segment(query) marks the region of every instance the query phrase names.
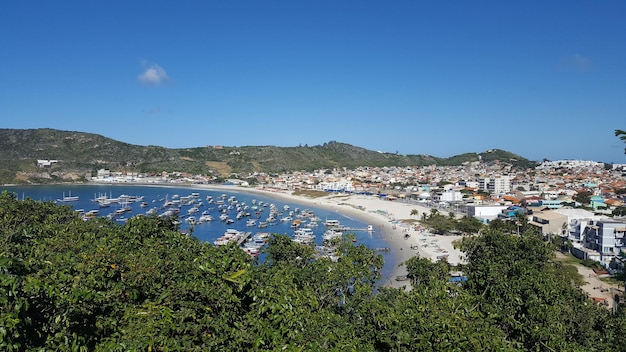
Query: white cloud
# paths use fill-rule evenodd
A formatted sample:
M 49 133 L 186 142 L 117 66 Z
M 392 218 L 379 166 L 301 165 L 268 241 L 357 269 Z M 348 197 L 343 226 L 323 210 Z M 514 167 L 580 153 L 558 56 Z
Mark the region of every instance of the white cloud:
M 586 70 L 590 68 L 593 62 L 587 57 L 583 55 L 577 53 L 568 56 L 562 60 L 561 64 L 564 68 L 572 70 Z
M 144 72 L 140 75 L 138 77 L 139 82 L 145 85 L 153 86 L 160 85 L 168 81 L 169 78 L 165 70 L 160 66 L 156 64 L 144 64 L 144 66 L 147 66 Z

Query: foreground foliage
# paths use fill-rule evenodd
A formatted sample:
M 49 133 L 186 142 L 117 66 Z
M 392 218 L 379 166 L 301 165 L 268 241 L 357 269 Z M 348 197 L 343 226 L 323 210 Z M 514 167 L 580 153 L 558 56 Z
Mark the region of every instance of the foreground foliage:
M 20 201 L 6 192 L 0 196 L 0 350 L 15 351 L 48 350 L 72 351 L 195 350 L 199 351 L 248 350 L 269 351 L 286 350 L 384 351 L 388 350 L 491 351 L 540 350 L 594 351 L 621 350 L 620 340 L 626 320 L 621 309 L 614 314 L 591 303 L 553 259 L 551 248 L 532 234 L 513 236 L 492 230 L 462 242 L 468 258 L 465 284 L 450 284 L 448 263 L 415 258 L 406 263 L 414 290 L 375 287 L 383 263 L 380 254 L 347 240 L 340 244 L 341 260 L 316 258 L 312 248 L 299 246 L 284 236 L 273 236 L 264 263 L 257 263 L 235 246 L 215 247 L 179 233 L 171 221 L 154 217 L 133 219 L 123 226 L 101 219 L 84 222 L 68 207 L 28 200 Z

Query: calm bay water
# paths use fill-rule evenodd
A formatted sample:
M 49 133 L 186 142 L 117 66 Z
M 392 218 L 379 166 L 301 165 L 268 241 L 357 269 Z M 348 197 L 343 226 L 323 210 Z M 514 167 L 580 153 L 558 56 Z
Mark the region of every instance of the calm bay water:
M 146 213 L 151 208 L 159 208 L 158 215 L 167 210 L 162 207 L 165 201 L 176 199 L 198 193 L 197 201 L 204 203 L 199 207 L 199 212 L 193 215 L 197 220 L 203 212 L 208 212 L 215 220 L 191 226 L 185 219 L 189 216 L 187 212 L 193 206 L 189 205 L 180 207 L 180 228 L 187 231 L 198 239 L 212 243 L 228 229 L 233 229 L 255 233 L 263 232 L 293 235 L 294 230 L 291 226 L 291 221 L 279 222 L 264 228 L 246 226 L 246 221 L 251 218 L 256 219 L 257 223 L 266 219 L 269 213 L 269 208 L 264 206 L 262 210 L 249 209 L 250 216 L 235 221 L 237 210 L 231 210 L 227 212 L 235 222 L 229 225 L 219 220 L 220 210 L 216 204 L 210 204 L 206 198 L 218 200 L 225 196 L 227 205 L 229 197 L 234 197 L 238 203 L 252 206 L 260 203 L 273 204 L 284 213 L 277 218 L 288 216 L 289 211 L 309 210 L 322 220 L 319 226 L 312 229 L 316 236 L 316 244 L 322 244 L 322 236 L 325 230 L 323 223 L 326 219 L 338 219 L 342 226 L 358 229 L 364 229 L 369 225 L 357 219 L 351 218 L 334 211 L 296 203 L 291 203 L 257 194 L 247 193 L 235 188 L 231 190 L 227 189 L 212 190 L 183 187 L 132 185 L 89 184 L 85 185 L 5 186 L 0 186 L 0 190 L 12 191 L 19 199 L 28 198 L 44 201 L 56 201 L 66 196 L 78 196 L 80 200 L 69 202 L 58 202 L 82 211 L 99 210 L 99 216 L 110 216 L 123 206 L 114 202 L 110 207 L 102 208 L 93 199 L 100 196 L 106 196 L 110 198 L 117 198 L 121 195 L 143 197 L 142 202 L 148 203 L 147 207 L 141 207 L 140 202 L 130 202 L 123 205 L 131 208 L 131 212 L 114 217 L 121 225 L 124 218 Z M 389 247 L 384 238 L 384 234 L 375 228 L 373 232 L 363 231 L 354 231 L 358 243 L 373 248 Z M 381 252 L 385 260 L 385 266 L 382 273 L 384 280 L 388 279 L 397 264 L 390 252 Z

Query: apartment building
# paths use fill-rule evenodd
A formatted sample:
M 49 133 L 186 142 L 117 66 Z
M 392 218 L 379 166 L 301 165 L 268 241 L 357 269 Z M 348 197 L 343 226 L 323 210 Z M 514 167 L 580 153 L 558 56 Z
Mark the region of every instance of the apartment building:
M 511 190 L 511 176 L 505 175 L 499 175 L 497 176 L 492 176 L 484 178 L 479 178 L 479 189 L 493 194 L 499 195 L 509 193 Z
M 583 232 L 584 236 L 584 243 L 585 247 L 600 252 L 600 261 L 604 264 L 608 265 L 612 259 L 618 256 L 626 247 L 626 221 L 610 219 L 608 220 L 604 220 L 590 221 Z

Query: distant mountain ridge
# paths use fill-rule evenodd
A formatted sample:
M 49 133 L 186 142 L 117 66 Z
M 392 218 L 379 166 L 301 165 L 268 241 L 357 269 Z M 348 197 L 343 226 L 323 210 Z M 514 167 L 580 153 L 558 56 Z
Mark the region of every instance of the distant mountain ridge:
M 44 128 L 40 129 L 0 129 L 0 183 L 43 182 L 52 182 L 85 178 L 103 168 L 115 171 L 126 171 L 154 173 L 180 171 L 195 174 L 212 174 L 224 176 L 257 172 L 278 173 L 290 171 L 323 169 L 344 167 L 353 168 L 364 166 L 376 167 L 441 165 L 452 166 L 474 161 L 507 163 L 516 168 L 534 167 L 537 163 L 503 150 L 494 149 L 480 153 L 467 153 L 447 158 L 441 158 L 428 155 L 405 155 L 373 151 L 341 142 L 331 141 L 322 145 L 289 147 L 263 146 L 224 147 L 210 146 L 190 148 L 167 148 L 159 146 L 140 146 L 114 140 L 97 134 Z M 42 168 L 37 165 L 37 160 L 59 160 L 48 168 Z

